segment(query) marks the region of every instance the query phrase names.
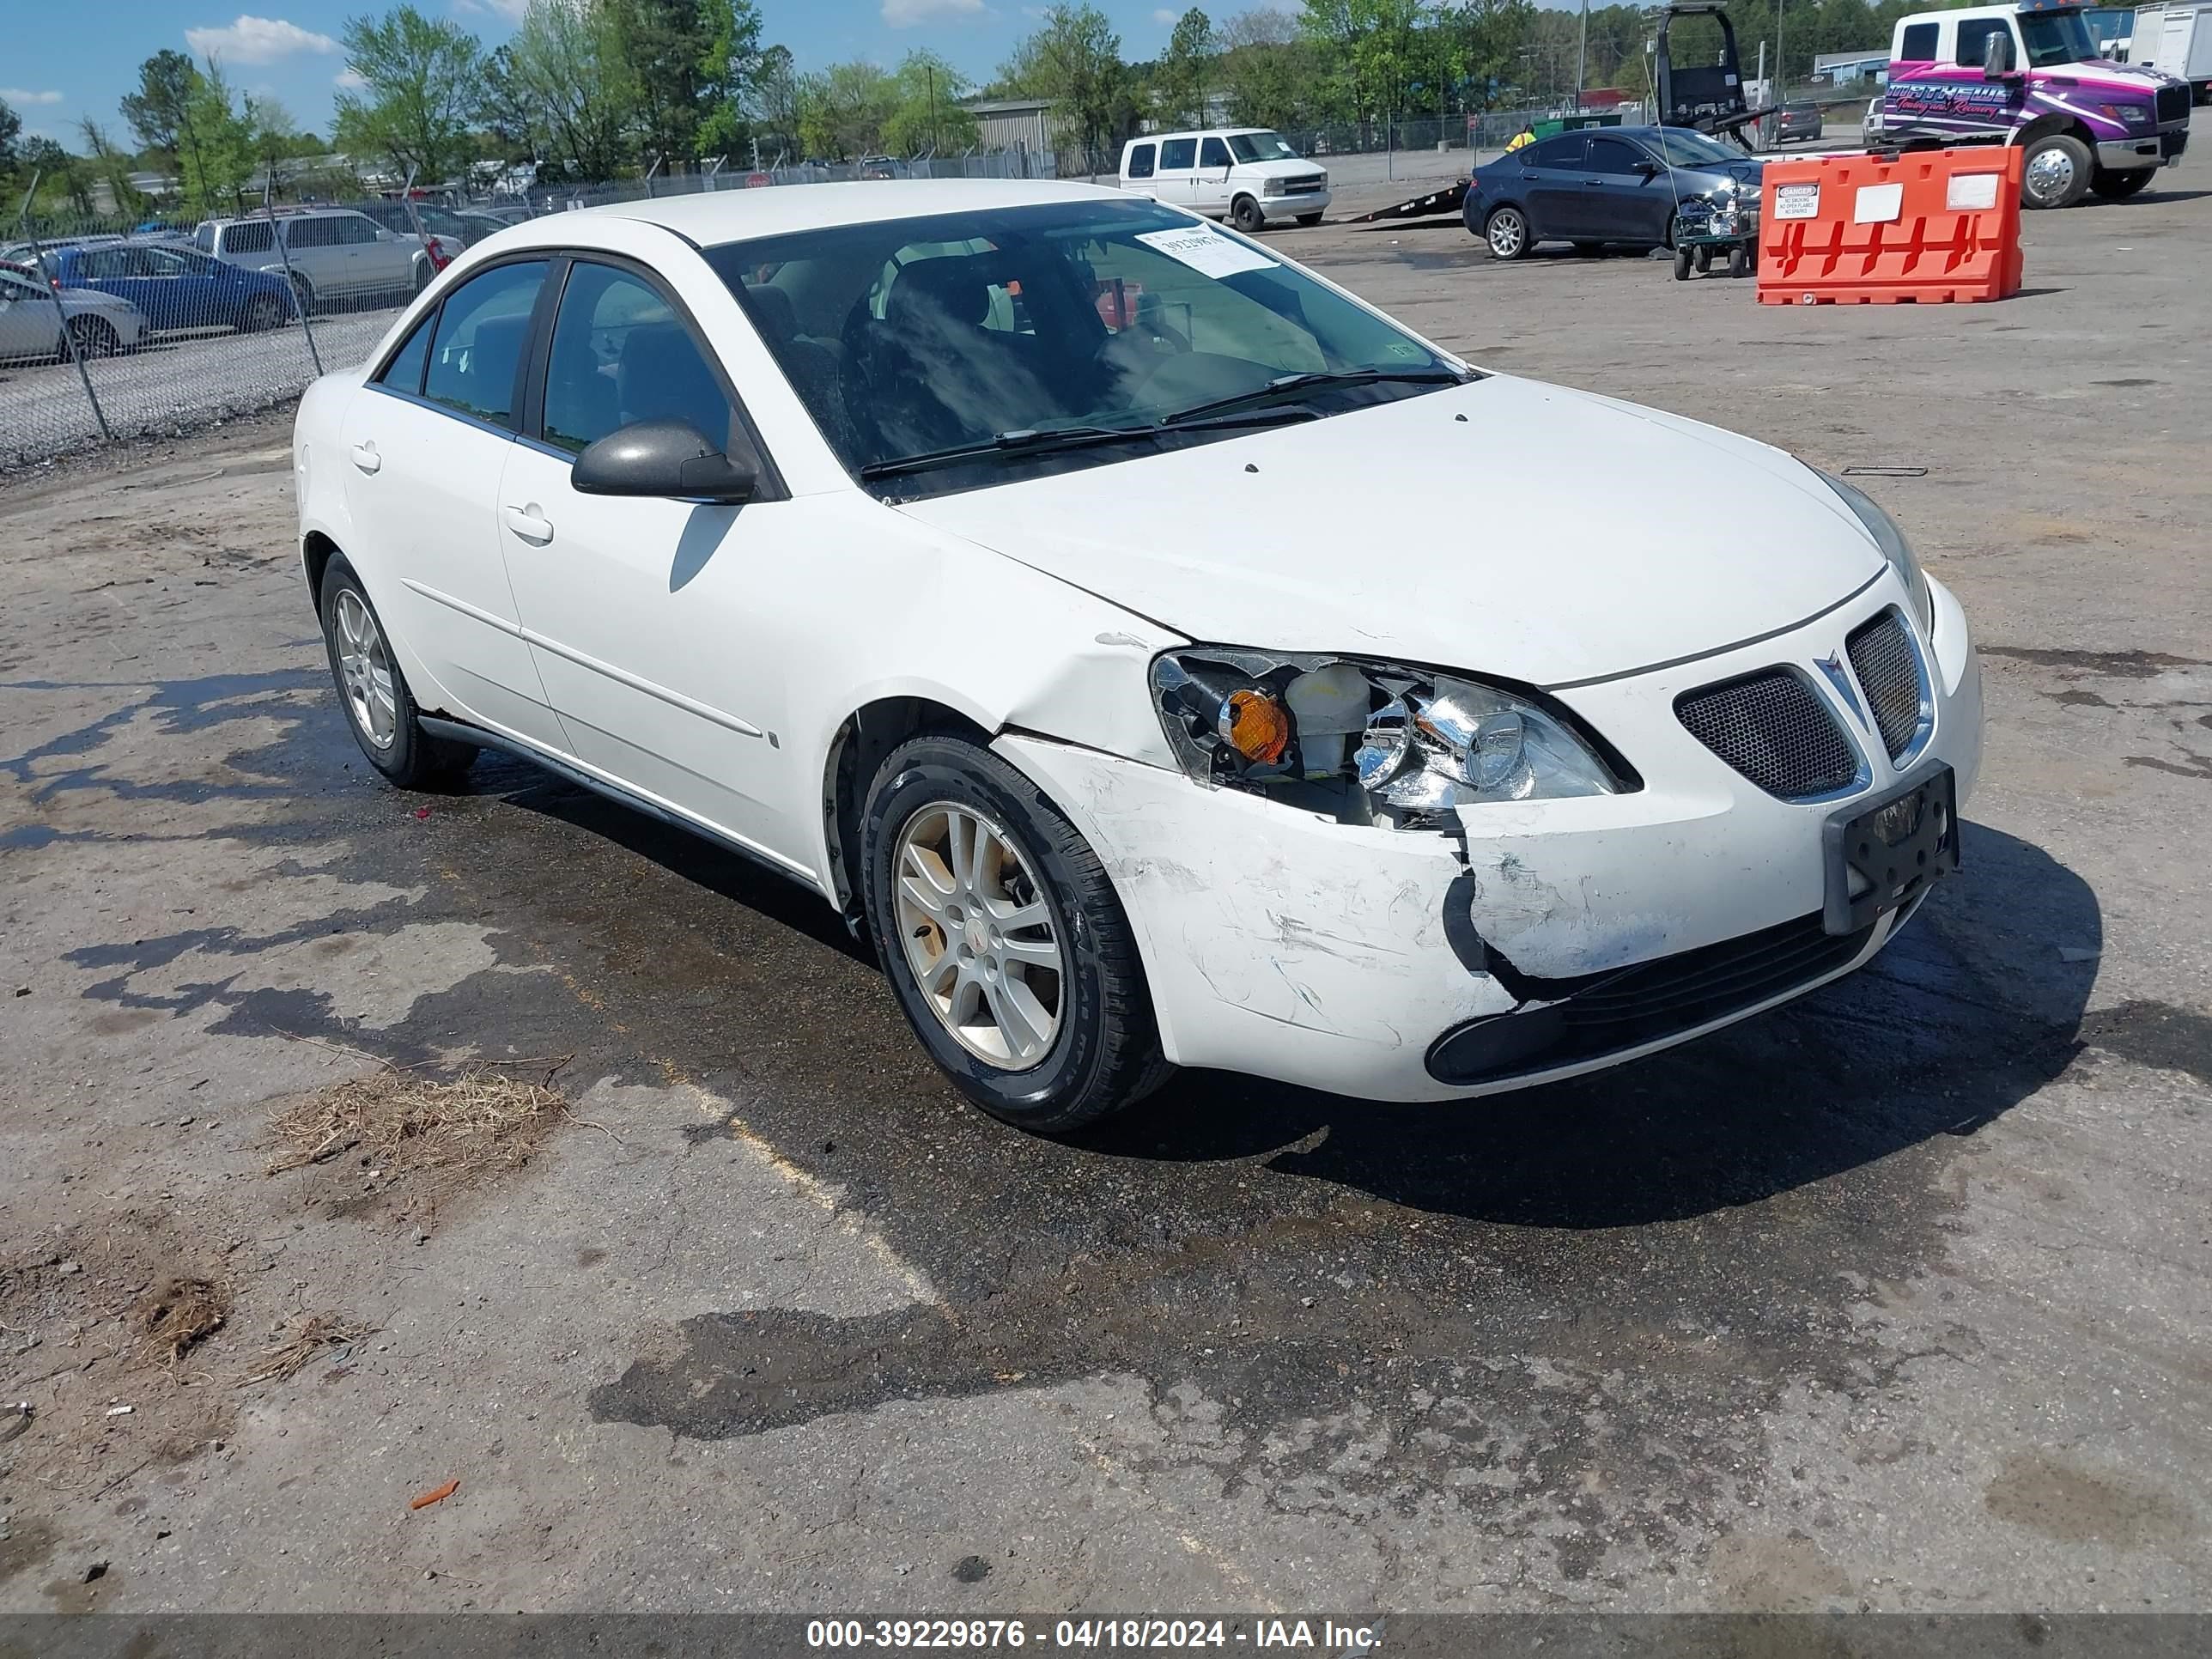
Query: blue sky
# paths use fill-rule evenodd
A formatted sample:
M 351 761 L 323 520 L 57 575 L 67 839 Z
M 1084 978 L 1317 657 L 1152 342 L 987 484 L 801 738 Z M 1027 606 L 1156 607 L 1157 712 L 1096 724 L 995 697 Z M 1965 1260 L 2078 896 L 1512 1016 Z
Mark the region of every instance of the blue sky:
M 244 13 L 200 0 L 94 0 L 89 8 L 39 3 L 13 9 L 1 31 L 9 48 L 0 62 L 0 96 L 15 108 L 27 129 L 76 145 L 78 120 L 88 113 L 108 126 L 117 143 L 131 142 L 116 107 L 118 98 L 135 85 L 137 64 L 162 47 L 217 55 L 239 87 L 278 98 L 301 124 L 326 133 L 344 57 L 337 41 L 347 16 L 384 9 L 379 0 L 262 0 L 262 9 Z M 977 80 L 989 76 L 1018 38 L 1033 28 L 1045 0 L 762 0 L 765 41 L 789 46 L 805 68 L 860 56 L 890 64 L 913 46 L 931 46 Z M 1125 57 L 1152 57 L 1164 46 L 1176 14 L 1146 0 L 1097 0 L 1121 33 Z M 507 39 L 527 0 L 415 0 L 426 11 L 443 10 L 491 46 Z M 1254 0 L 1235 0 L 1213 9 L 1229 15 Z

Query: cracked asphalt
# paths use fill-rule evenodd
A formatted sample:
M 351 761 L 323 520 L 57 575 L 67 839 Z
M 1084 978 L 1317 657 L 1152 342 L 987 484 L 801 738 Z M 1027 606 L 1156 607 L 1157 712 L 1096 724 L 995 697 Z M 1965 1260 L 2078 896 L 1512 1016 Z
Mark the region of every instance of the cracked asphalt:
M 1789 1007 L 1632 1068 L 1462 1107 L 1393 1109 L 1200 1073 L 1073 1143 L 1028 1139 L 969 1110 L 927 1066 L 878 975 L 818 900 L 517 763 L 486 758 L 458 794 L 404 798 L 375 781 L 346 737 L 294 563 L 282 419 L 76 463 L 0 489 L 0 1396 L 35 1413 L 0 1449 L 0 1610 L 1510 1610 L 2212 1611 L 2211 915 L 2203 826 L 2212 789 L 2212 377 L 2206 344 L 2212 197 L 2180 188 L 2028 220 L 2027 293 L 1989 307 L 1758 308 L 1749 287 L 1624 256 L 1494 265 L 1456 226 L 1284 232 L 1281 246 L 1479 362 L 1709 418 L 1863 477 L 1968 607 L 1984 647 L 1990 742 L 1959 877 L 1872 969 Z M 567 1094 L 571 1116 L 519 1164 L 460 1186 L 408 1185 L 351 1158 L 272 1176 L 271 1115 L 313 1091 L 392 1066 L 437 1075 L 471 1060 L 526 1061 Z M 1419 525 L 1380 501 L 1372 549 L 1419 573 L 1480 538 L 1480 489 L 1452 480 L 1453 515 Z M 211 1285 L 223 1319 L 180 1355 L 148 1357 L 133 1320 L 177 1273 Z M 1649 509 L 1688 538 L 1762 536 L 1689 482 Z M 246 1382 L 294 1316 L 349 1322 L 292 1377 Z

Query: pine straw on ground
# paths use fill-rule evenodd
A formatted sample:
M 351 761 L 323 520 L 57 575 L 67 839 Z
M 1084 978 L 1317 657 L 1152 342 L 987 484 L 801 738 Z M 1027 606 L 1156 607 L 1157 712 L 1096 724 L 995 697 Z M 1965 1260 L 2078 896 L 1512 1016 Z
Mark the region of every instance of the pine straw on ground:
M 278 1146 L 267 1172 L 276 1174 L 355 1153 L 388 1177 L 419 1170 L 463 1176 L 522 1164 L 544 1130 L 566 1114 L 565 1097 L 544 1083 L 527 1082 L 483 1066 L 447 1080 L 431 1080 L 397 1067 L 346 1081 L 299 1102 L 276 1116 L 271 1125 Z
M 142 1301 L 135 1313 L 145 1355 L 173 1367 L 199 1343 L 224 1325 L 232 1302 L 228 1287 L 213 1279 L 172 1275 Z
M 375 1327 L 343 1316 L 301 1313 L 291 1316 L 276 1329 L 276 1340 L 261 1351 L 250 1373 L 238 1379 L 238 1386 L 244 1387 L 270 1380 L 289 1380 L 320 1352 L 349 1346 L 375 1331 Z

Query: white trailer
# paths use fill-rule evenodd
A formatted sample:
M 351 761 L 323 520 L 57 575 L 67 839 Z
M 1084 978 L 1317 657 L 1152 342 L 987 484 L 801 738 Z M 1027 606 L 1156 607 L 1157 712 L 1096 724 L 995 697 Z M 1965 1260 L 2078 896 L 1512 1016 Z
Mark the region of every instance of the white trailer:
M 2196 103 L 2212 102 L 2212 3 L 2177 3 L 2137 9 L 2129 59 L 2133 65 L 2154 68 L 2191 82 Z

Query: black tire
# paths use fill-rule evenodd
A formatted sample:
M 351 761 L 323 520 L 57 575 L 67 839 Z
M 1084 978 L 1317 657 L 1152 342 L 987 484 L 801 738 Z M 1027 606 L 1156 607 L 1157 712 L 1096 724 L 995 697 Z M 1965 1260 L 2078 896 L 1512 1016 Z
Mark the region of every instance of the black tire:
M 1321 212 L 1297 215 L 1295 222 L 1302 228 L 1312 228 L 1317 226 L 1322 222 L 1323 216 Z
M 1072 1131 L 1140 1099 L 1163 1082 L 1174 1068 L 1162 1057 L 1151 1000 L 1130 925 L 1102 865 L 1079 834 L 1035 785 L 989 750 L 955 736 L 923 736 L 893 750 L 877 774 L 863 811 L 862 850 L 867 913 L 878 957 L 902 1011 L 931 1056 L 969 1098 L 990 1115 L 1027 1131 L 1051 1134 Z M 894 891 L 900 834 L 917 816 L 939 805 L 965 808 L 988 816 L 1011 842 L 1051 913 L 1066 968 L 1059 976 L 1059 1026 L 1043 1058 L 1020 1070 L 1007 1070 L 977 1055 L 954 1037 L 920 986 L 899 933 Z
M 430 286 L 437 273 L 426 258 L 416 266 L 413 283 L 413 292 L 416 295 L 422 293 Z
M 2100 167 L 2092 175 L 2090 190 L 2101 199 L 2119 200 L 2133 197 L 2152 183 L 2158 170 L 2153 167 L 2121 171 Z
M 2023 206 L 2047 210 L 2071 207 L 2089 191 L 2094 174 L 2094 159 L 2087 145 L 2067 133 L 2049 134 L 2028 145 L 2024 160 Z M 2057 166 L 2057 158 L 2063 158 L 2064 167 Z
M 120 339 L 112 325 L 98 316 L 76 316 L 68 320 L 69 343 L 76 357 L 82 359 L 106 357 L 116 355 L 122 349 Z M 70 354 L 68 348 L 57 355 L 65 359 Z
M 1749 248 L 1741 243 L 1731 247 L 1728 255 L 1727 273 L 1731 277 L 1743 277 L 1752 274 L 1752 262 Z
M 1262 229 L 1265 222 L 1264 216 L 1257 201 L 1249 195 L 1238 195 L 1232 204 L 1230 215 L 1231 222 L 1238 230 L 1247 234 L 1255 234 Z
M 1711 269 L 1712 258 L 1712 249 L 1707 246 L 1700 246 L 1694 250 L 1693 262 L 1696 272 L 1700 276 L 1705 275 Z
M 1484 235 L 1492 258 L 1509 263 L 1526 257 L 1533 243 L 1529 225 L 1524 213 L 1518 208 L 1507 204 L 1494 210 L 1485 221 Z
M 1674 277 L 1678 281 L 1686 281 L 1692 274 L 1692 255 L 1688 248 L 1678 248 L 1674 252 L 1673 266 Z
M 289 280 L 294 290 L 298 314 L 303 319 L 313 313 L 315 303 L 315 293 L 312 282 L 302 273 L 295 271 L 290 274 Z
M 237 324 L 237 331 L 243 333 L 269 331 L 283 326 L 290 313 L 285 303 L 271 293 L 257 294 L 249 300 Z
M 447 787 L 469 769 L 477 752 L 475 747 L 430 737 L 421 726 L 418 710 L 396 659 L 390 656 L 389 635 L 357 576 L 343 556 L 333 556 L 324 574 L 320 599 L 321 620 L 327 656 L 346 720 L 366 758 L 391 782 L 407 790 L 434 790 Z M 385 641 L 394 705 L 392 741 L 380 744 L 358 714 L 341 661 L 339 610 L 342 595 L 356 597 Z

